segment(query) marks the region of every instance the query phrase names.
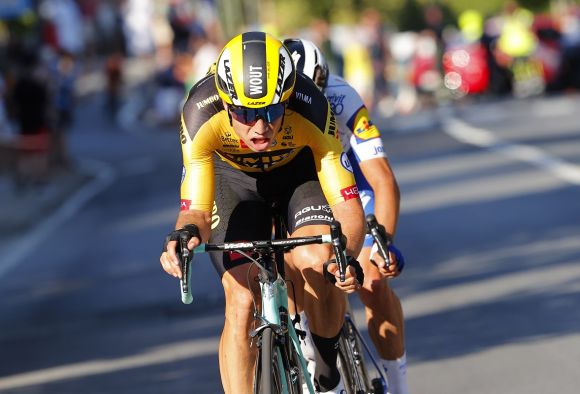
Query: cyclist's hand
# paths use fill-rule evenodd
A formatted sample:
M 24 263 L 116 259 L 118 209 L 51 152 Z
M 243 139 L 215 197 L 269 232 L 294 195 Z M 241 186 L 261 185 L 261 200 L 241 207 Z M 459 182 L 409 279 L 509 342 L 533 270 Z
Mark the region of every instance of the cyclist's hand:
M 170 232 L 166 238 L 163 250 L 160 258 L 160 262 L 163 268 L 168 274 L 178 278 L 182 278 L 181 265 L 180 260 L 181 256 L 179 240 L 180 234 L 187 232 L 189 240 L 186 247 L 191 251 L 192 250 L 201 243 L 199 232 L 196 226 L 192 232 L 192 228 L 184 229 L 184 228 Z
M 357 279 L 355 267 L 348 265 L 346 270 L 345 281 L 341 283 L 340 279 L 339 266 L 333 261 L 327 265 L 327 272 L 331 275 L 336 279 L 335 286 L 345 292 L 349 294 L 354 292 L 360 289 L 361 285 Z
M 370 260 L 379 270 L 379 271 L 384 277 L 391 278 L 397 277 L 402 272 L 405 262 L 404 258 L 401 252 L 391 243 L 388 247 L 389 257 L 390 263 L 388 267 L 386 263 L 378 251 L 378 249 L 375 242 L 371 250 Z

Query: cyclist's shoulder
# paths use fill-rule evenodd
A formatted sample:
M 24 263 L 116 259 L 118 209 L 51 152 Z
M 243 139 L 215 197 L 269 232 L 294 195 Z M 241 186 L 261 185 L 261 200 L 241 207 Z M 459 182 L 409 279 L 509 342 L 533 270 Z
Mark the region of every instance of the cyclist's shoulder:
M 327 128 L 329 109 L 328 103 L 323 93 L 317 87 L 312 80 L 300 73 L 297 74 L 294 91 L 288 103 L 288 110 L 296 116 L 290 116 L 289 120 L 304 118 L 319 129 L 323 131 Z
M 330 74 L 327 86 L 325 90 L 325 94 L 335 115 L 344 121 L 349 119 L 356 113 L 362 109 L 365 105 L 361 97 L 358 93 L 348 82 L 338 75 Z
M 346 96 L 349 100 L 363 101 L 360 95 L 352 85 L 342 77 L 335 74 L 330 74 L 325 92 L 326 96 L 337 95 L 341 95 Z
M 203 109 L 209 104 L 220 101 L 217 89 L 215 85 L 214 74 L 210 73 L 202 78 L 192 86 L 187 95 L 185 105 L 192 105 L 199 109 Z M 221 106 L 222 110 L 223 106 Z
M 224 107 L 222 101 L 219 96 L 214 80 L 214 74 L 212 73 L 207 75 L 196 83 L 190 90 L 183 106 L 182 115 L 182 121 L 190 133 L 195 133 L 205 123 L 219 112 L 224 111 Z

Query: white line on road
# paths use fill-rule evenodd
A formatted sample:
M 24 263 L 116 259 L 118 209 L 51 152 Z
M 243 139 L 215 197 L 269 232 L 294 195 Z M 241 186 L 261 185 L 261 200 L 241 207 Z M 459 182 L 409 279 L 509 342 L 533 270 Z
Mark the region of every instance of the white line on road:
M 572 184 L 580 185 L 580 166 L 566 162 L 556 157 L 541 149 L 532 146 L 521 144 L 516 144 L 503 141 L 495 136 L 491 131 L 474 127 L 459 119 L 450 117 L 444 123 L 444 129 L 445 133 L 462 142 L 472 145 L 482 147 L 514 159 L 532 164 L 546 171 L 551 173 L 558 178 Z
M 20 262 L 24 260 L 41 242 L 52 234 L 54 234 L 56 229 L 73 216 L 87 203 L 94 197 L 111 185 L 116 177 L 115 171 L 109 166 L 101 162 L 87 160 L 80 163 L 81 171 L 95 177 L 94 179 L 85 185 L 75 193 L 67 200 L 50 216 L 31 231 L 21 237 L 19 241 L 12 244 L 8 250 L 2 255 L 2 263 L 0 266 L 0 278 Z
M 215 337 L 181 342 L 155 348 L 141 354 L 113 359 L 88 361 L 9 376 L 0 379 L 0 390 L 44 384 L 59 381 L 121 371 L 129 369 L 145 367 L 203 356 L 216 354 L 219 344 L 219 338 Z

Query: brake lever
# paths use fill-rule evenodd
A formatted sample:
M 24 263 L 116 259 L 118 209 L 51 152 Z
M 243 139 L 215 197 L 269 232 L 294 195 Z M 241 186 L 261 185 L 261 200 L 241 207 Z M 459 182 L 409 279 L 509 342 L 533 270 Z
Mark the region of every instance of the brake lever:
M 344 282 L 346 278 L 347 261 L 345 250 L 346 246 L 344 241 L 340 223 L 337 221 L 333 221 L 330 225 L 330 232 L 332 239 L 332 245 L 339 271 L 340 282 Z
M 182 276 L 180 282 L 182 298 L 182 302 L 186 304 L 190 304 L 193 299 L 191 292 L 191 277 L 190 279 L 191 271 L 190 269 L 191 265 L 191 260 L 194 252 L 190 252 L 187 246 L 189 241 L 188 233 L 181 233 L 179 237 L 180 255 L 181 253 L 180 265 Z
M 388 245 L 390 244 L 390 240 L 386 236 L 380 229 L 379 225 L 374 214 L 367 214 L 366 219 L 367 227 L 374 239 L 378 249 L 378 251 L 381 256 L 385 261 L 386 267 L 389 268 L 391 264 L 391 261 L 388 250 Z

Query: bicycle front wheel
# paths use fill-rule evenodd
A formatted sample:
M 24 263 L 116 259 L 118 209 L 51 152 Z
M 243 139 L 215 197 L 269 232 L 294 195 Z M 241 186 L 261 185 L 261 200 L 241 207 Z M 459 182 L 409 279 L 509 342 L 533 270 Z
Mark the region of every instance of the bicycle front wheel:
M 269 326 L 261 332 L 261 344 L 256 366 L 254 386 L 254 394 L 281 394 L 292 393 L 290 376 L 287 365 L 284 361 L 284 350 L 277 341 L 276 335 Z
M 342 378 L 347 394 L 360 394 L 373 393 L 374 389 L 372 387 L 366 370 L 362 348 L 360 341 L 356 334 L 355 329 L 350 321 L 346 320 L 342 329 L 340 339 L 339 337 L 338 368 Z

